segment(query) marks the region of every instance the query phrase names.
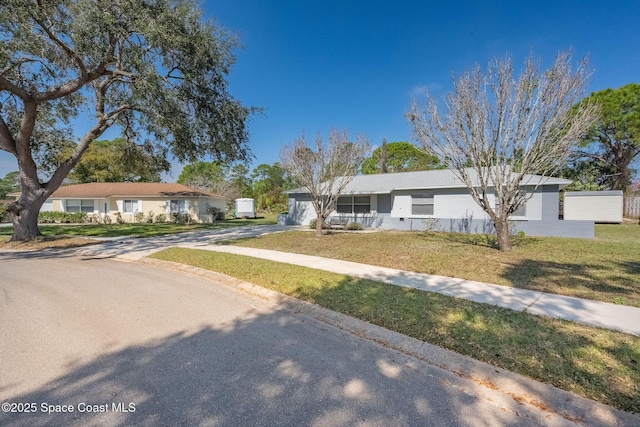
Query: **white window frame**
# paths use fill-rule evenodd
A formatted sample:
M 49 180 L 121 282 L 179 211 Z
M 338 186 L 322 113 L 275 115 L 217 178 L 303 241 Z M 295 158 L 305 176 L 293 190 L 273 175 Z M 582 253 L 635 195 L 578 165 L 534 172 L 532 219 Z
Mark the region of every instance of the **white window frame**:
M 95 208 L 93 199 L 68 199 L 65 203 L 65 212 L 72 213 L 80 212 L 93 213 Z
M 411 194 L 411 216 L 433 216 L 435 211 L 435 194 Z M 424 210 L 427 212 L 422 212 L 419 210 Z
M 169 201 L 169 213 L 174 214 L 186 214 L 190 213 L 190 205 L 189 200 L 183 199 L 174 199 Z M 174 206 L 177 206 L 177 209 L 174 209 Z
M 356 195 L 352 196 L 350 195 L 348 196 L 340 196 L 336 204 L 336 213 L 343 215 L 362 215 L 371 213 L 371 196 L 367 195 Z M 349 211 L 345 211 L 346 208 Z
M 122 213 L 129 213 L 134 214 L 140 211 L 140 200 L 126 199 L 122 201 Z
M 138 200 L 128 199 L 126 199 L 122 201 L 123 209 L 123 213 L 134 214 L 138 212 L 139 210 L 139 204 Z M 128 208 L 129 205 L 129 210 Z
M 509 218 L 515 217 L 522 218 L 526 218 L 526 208 L 527 202 L 525 201 L 518 209 L 509 215 Z M 495 202 L 495 209 L 496 215 L 500 209 L 500 205 L 498 200 L 496 197 Z

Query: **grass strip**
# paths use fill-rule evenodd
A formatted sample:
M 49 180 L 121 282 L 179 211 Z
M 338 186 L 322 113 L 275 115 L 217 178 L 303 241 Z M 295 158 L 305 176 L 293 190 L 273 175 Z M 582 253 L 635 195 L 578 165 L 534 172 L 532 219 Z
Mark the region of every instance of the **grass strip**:
M 640 413 L 640 337 L 620 333 L 459 299 L 313 269 L 237 255 L 181 248 L 170 248 L 154 254 L 153 258 L 182 263 L 226 274 L 324 307 L 457 352 L 508 370 L 519 373 L 632 413 Z
M 220 221 L 215 224 L 206 224 L 196 223 L 188 224 L 162 223 L 86 224 L 40 224 L 39 228 L 42 234 L 49 237 L 56 236 L 110 237 L 123 237 L 128 236 L 141 237 L 149 237 L 195 231 L 213 230 L 222 228 L 261 225 L 276 224 L 276 215 L 269 215 L 255 219 L 233 219 Z M 13 227 L 0 227 L 0 235 L 13 235 Z

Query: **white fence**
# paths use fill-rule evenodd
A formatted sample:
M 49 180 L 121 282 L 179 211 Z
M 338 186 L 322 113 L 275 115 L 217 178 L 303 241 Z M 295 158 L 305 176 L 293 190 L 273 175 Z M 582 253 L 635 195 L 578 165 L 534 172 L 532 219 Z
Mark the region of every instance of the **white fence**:
M 640 196 L 636 196 L 634 197 L 625 197 L 624 202 L 624 216 L 634 218 L 640 217 Z

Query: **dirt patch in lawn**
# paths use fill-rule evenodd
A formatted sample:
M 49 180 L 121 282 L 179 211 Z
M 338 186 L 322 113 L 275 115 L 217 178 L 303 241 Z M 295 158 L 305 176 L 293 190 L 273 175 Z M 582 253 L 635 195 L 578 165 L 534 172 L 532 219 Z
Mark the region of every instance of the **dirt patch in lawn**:
M 59 249 L 74 248 L 92 245 L 102 243 L 98 240 L 78 237 L 52 236 L 42 236 L 32 240 L 23 242 L 17 241 L 9 241 L 10 237 L 8 236 L 0 236 L 0 248 L 16 250 L 27 250 L 48 249 L 52 248 Z

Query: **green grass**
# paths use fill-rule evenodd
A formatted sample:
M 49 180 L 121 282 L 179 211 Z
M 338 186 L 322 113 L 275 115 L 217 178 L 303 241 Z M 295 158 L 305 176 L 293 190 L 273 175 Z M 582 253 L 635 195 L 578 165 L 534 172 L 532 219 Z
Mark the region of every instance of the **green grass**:
M 53 225 L 45 224 L 39 226 L 41 233 L 45 236 L 72 236 L 95 237 L 115 237 L 124 236 L 147 237 L 210 229 L 251 225 L 263 225 L 276 223 L 276 215 L 268 215 L 255 219 L 236 219 L 221 221 L 215 224 L 192 224 L 156 223 L 152 224 L 142 223 L 108 224 L 82 224 L 78 225 L 62 224 L 57 224 Z M 0 235 L 11 235 L 13 232 L 13 227 L 0 227 Z
M 425 273 L 455 277 L 626 305 L 640 307 L 640 226 L 634 223 L 618 225 L 596 225 L 596 239 L 543 238 L 517 237 L 512 252 L 503 253 L 495 249 L 493 236 L 447 233 L 383 231 L 368 234 L 352 233 L 336 233 L 317 238 L 313 232 L 303 231 L 268 235 L 257 238 L 233 242 L 237 245 L 314 255 Z
M 640 412 L 640 338 L 630 335 L 515 311 L 440 295 L 317 270 L 242 256 L 198 250 L 171 248 L 151 256 L 155 258 L 182 263 L 223 273 L 366 321 L 536 379 L 630 412 Z

